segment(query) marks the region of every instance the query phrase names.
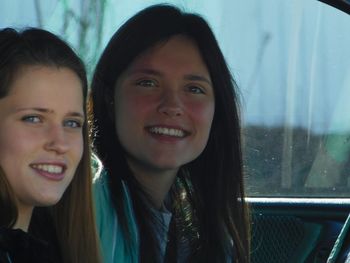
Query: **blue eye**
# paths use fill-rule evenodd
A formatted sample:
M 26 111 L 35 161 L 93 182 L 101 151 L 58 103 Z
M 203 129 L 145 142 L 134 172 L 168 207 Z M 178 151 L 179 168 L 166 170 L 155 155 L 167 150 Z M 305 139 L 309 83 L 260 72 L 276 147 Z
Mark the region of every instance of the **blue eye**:
M 66 127 L 73 128 L 81 128 L 82 126 L 82 122 L 77 120 L 67 120 L 64 122 L 64 126 Z
M 22 121 L 30 123 L 39 123 L 41 122 L 41 118 L 39 116 L 33 115 L 27 115 L 29 116 L 25 116 L 21 118 Z

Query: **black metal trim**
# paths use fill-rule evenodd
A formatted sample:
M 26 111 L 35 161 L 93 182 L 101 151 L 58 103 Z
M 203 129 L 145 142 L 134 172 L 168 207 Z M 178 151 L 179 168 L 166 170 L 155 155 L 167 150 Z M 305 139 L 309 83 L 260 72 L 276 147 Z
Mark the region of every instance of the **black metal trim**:
M 334 7 L 348 14 L 350 14 L 350 0 L 319 0 L 319 1 Z

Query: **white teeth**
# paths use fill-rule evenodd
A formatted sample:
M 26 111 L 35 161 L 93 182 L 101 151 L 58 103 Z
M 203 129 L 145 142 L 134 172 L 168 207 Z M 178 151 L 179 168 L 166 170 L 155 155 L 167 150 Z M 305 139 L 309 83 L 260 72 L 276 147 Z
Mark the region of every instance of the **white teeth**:
M 160 134 L 165 135 L 177 137 L 184 137 L 184 131 L 178 129 L 170 128 L 156 127 L 152 127 L 148 130 L 151 132 L 156 134 Z
M 55 165 L 43 164 L 39 164 L 37 165 L 32 165 L 33 168 L 47 172 L 52 173 L 59 174 L 63 172 L 63 167 L 61 166 Z

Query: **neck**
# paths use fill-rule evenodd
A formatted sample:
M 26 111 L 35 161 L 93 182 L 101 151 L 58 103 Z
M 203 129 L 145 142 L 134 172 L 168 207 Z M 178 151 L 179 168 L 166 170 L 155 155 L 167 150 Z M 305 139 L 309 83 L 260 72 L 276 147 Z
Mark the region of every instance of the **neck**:
M 17 220 L 14 226 L 12 227 L 15 229 L 20 229 L 26 232 L 28 231 L 28 229 L 30 222 L 33 210 L 33 207 L 21 206 L 19 206 L 18 209 L 18 215 Z
M 129 162 L 129 166 L 139 184 L 140 184 L 143 190 L 147 193 L 150 198 L 151 203 L 154 207 L 154 208 L 159 210 L 162 209 L 164 201 L 173 183 L 177 173 L 179 169 L 172 170 L 160 171 L 148 170 L 141 167 L 133 163 Z

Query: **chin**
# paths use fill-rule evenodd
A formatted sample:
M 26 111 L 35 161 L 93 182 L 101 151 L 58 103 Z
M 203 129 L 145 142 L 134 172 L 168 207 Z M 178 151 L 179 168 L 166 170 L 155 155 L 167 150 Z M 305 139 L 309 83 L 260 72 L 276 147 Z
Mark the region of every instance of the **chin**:
M 38 201 L 37 199 L 38 206 L 45 207 L 56 205 L 60 200 L 62 196 L 63 195 L 51 195 L 47 196 L 42 196 Z
M 154 166 L 159 168 L 161 170 L 177 170 L 181 168 L 184 165 L 193 160 L 191 159 L 192 160 L 180 161 L 176 160 L 172 161 L 169 162 L 169 160 L 162 162 L 155 162 Z

